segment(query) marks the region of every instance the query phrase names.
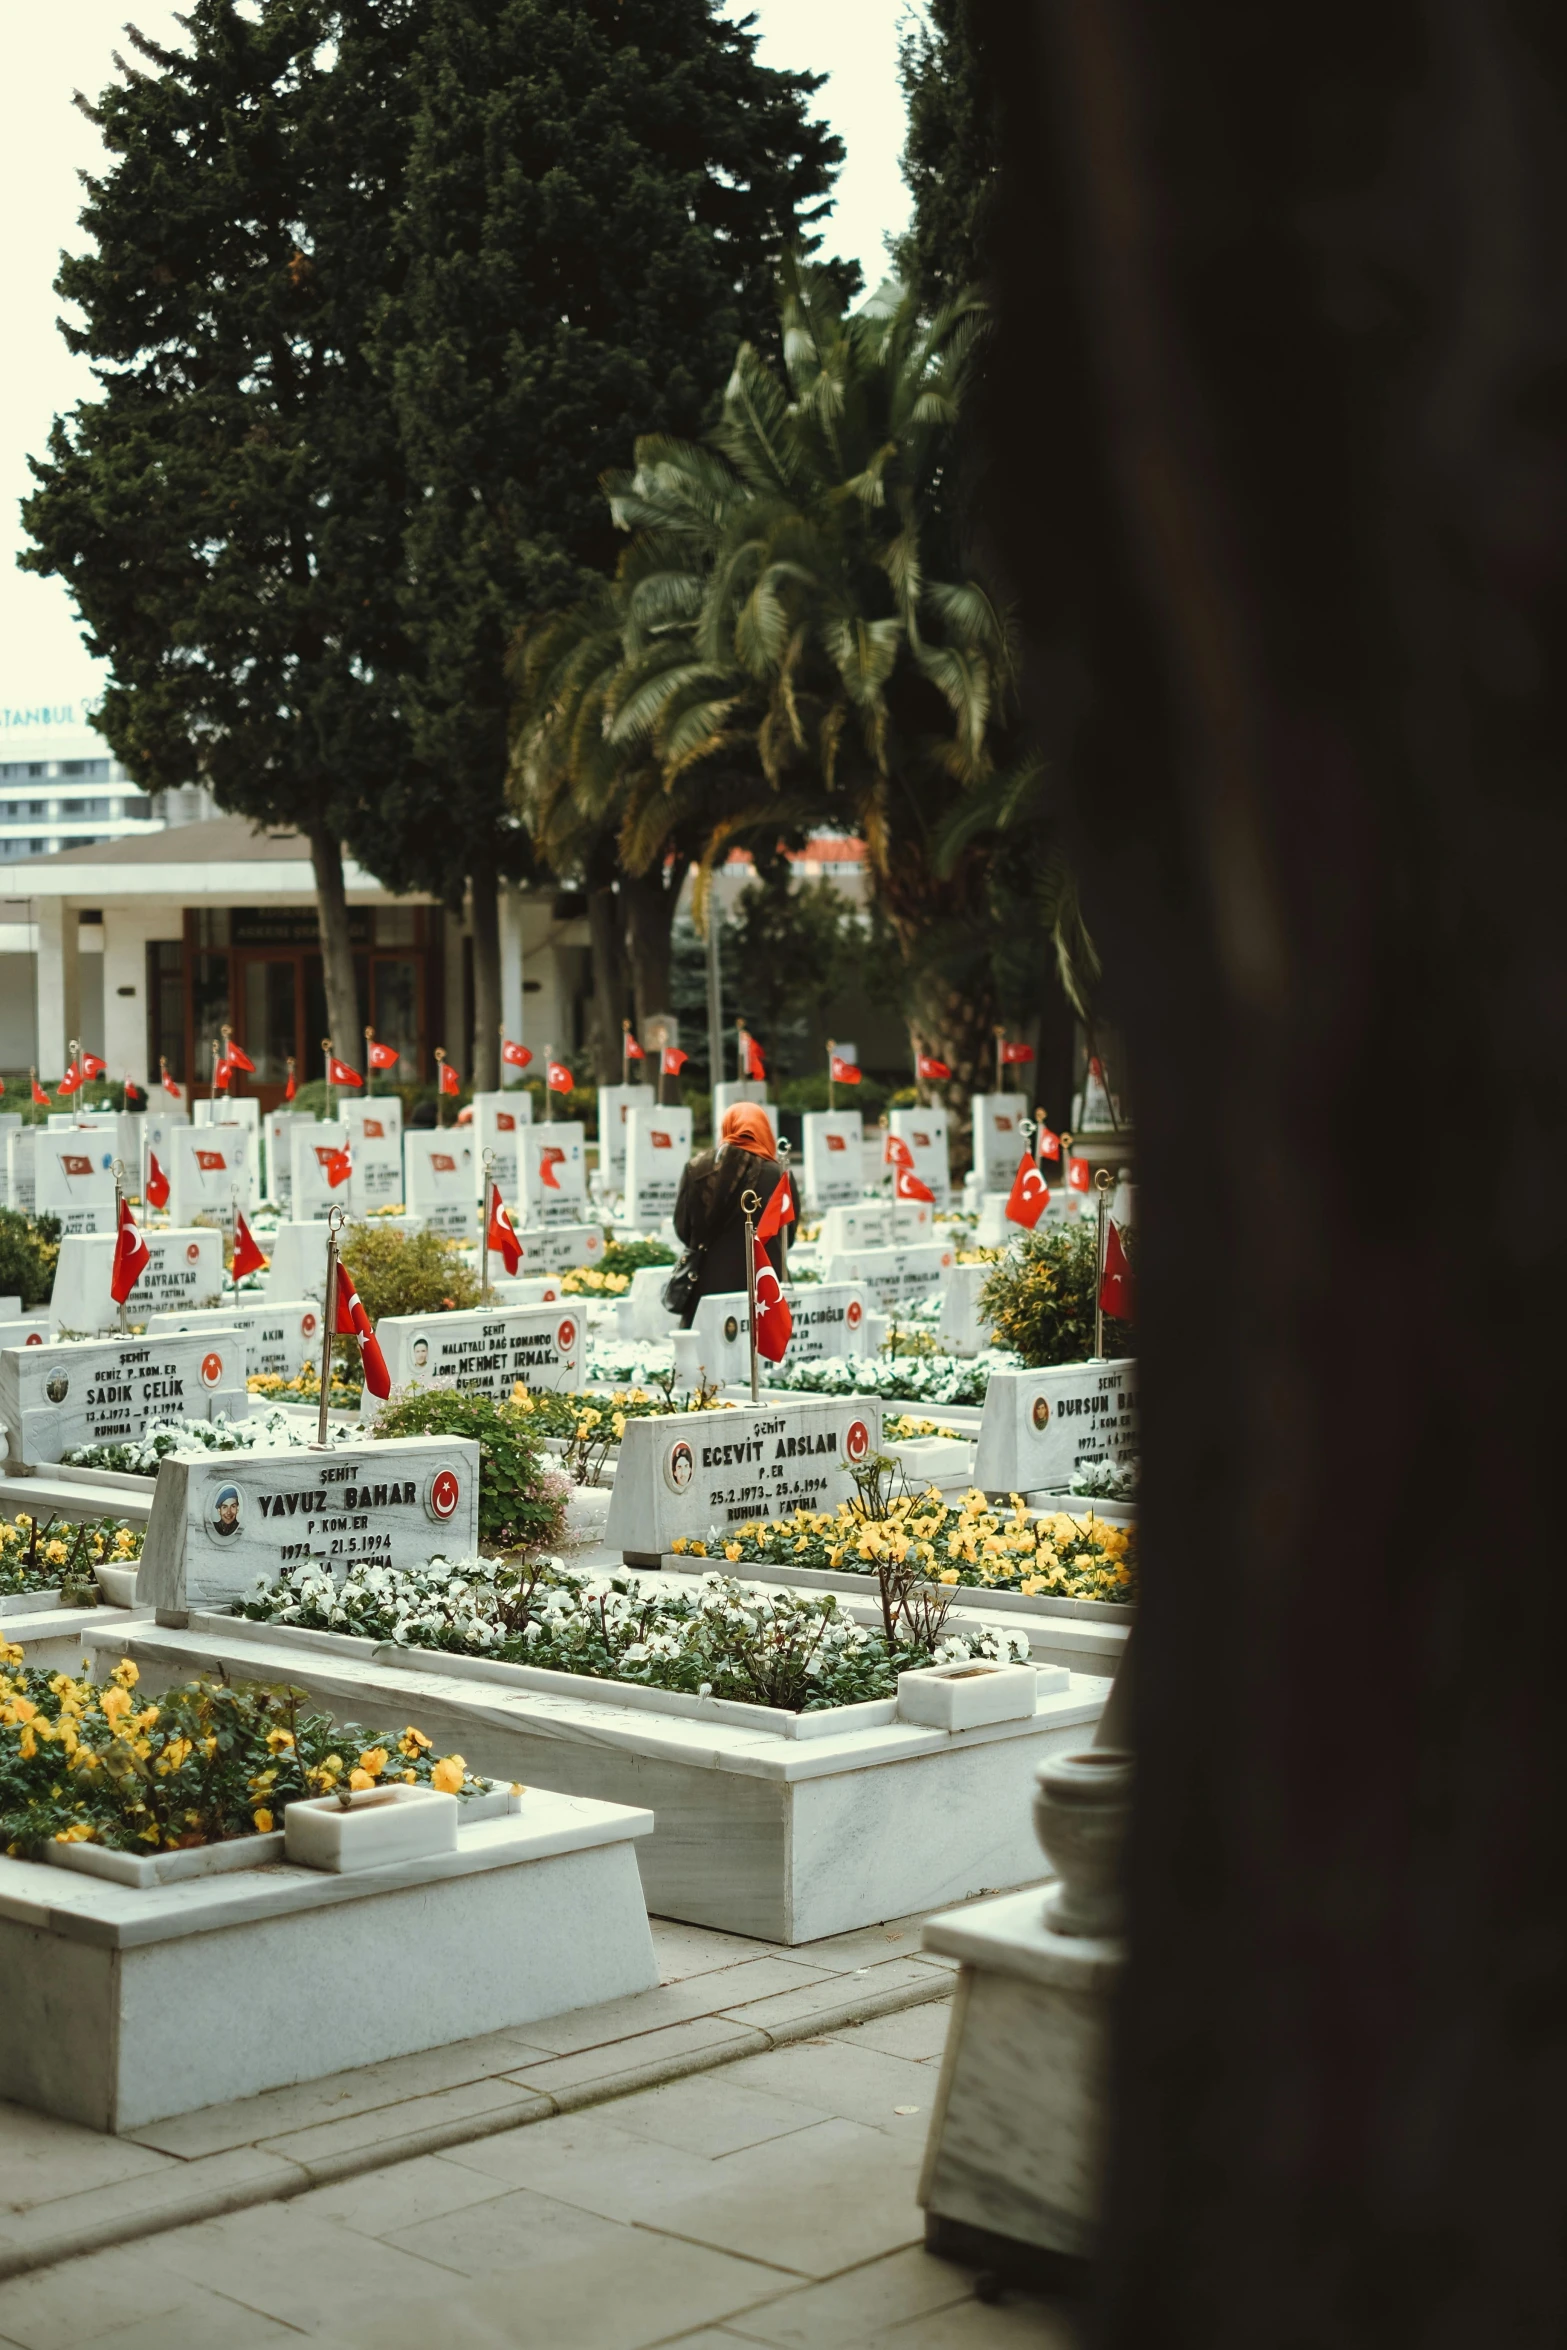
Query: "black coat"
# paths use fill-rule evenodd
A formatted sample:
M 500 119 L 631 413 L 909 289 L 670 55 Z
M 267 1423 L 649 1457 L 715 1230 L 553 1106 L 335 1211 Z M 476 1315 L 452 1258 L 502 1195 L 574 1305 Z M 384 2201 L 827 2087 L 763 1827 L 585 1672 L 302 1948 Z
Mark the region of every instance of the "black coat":
M 751 1189 L 759 1196 L 758 1218 L 784 1173 L 779 1163 L 731 1146 L 718 1157 L 708 1151 L 690 1162 L 682 1175 L 673 1218 L 677 1236 L 688 1249 L 703 1247 L 699 1290 L 683 1325 L 688 1328 L 700 1297 L 717 1293 L 744 1293 L 747 1287 L 742 1196 Z M 782 1250 L 778 1237 L 762 1243 L 762 1251 L 777 1270 L 782 1271 Z

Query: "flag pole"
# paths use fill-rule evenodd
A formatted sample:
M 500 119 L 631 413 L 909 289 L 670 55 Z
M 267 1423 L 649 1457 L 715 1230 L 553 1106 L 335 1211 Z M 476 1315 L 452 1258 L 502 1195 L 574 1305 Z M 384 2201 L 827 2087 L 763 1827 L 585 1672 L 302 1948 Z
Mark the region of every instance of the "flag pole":
M 221 1049 L 219 1042 L 215 1038 L 212 1045 L 212 1066 L 209 1078 L 209 1110 L 214 1107 L 217 1088 L 216 1081 Z
M 789 1225 L 787 1219 L 780 1224 L 777 1237 L 780 1251 L 780 1281 L 786 1281 L 788 1277 L 788 1237 Z M 779 1162 L 783 1170 L 782 1180 L 787 1184 L 790 1180 L 790 1161 L 793 1149 L 787 1138 L 780 1137 L 778 1145 Z
M 327 1117 L 331 1120 L 335 1113 L 335 1092 L 331 1079 L 332 1040 L 324 1037 L 321 1041 L 323 1057 L 323 1076 L 325 1081 Z
M 1063 1130 L 1061 1135 L 1062 1159 L 1063 1208 L 1069 1210 L 1071 1190 L 1070 1179 L 1070 1154 L 1073 1137 L 1071 1133 Z
M 834 1039 L 827 1039 L 827 1050 L 829 1066 L 828 1071 L 829 1113 L 835 1110 L 835 1088 L 833 1078 L 833 1064 L 836 1047 Z
M 124 1192 L 123 1188 L 124 1166 L 120 1158 L 115 1158 L 112 1167 L 114 1194 L 115 1249 L 118 1254 Z M 127 1301 L 123 1298 L 118 1303 L 118 1316 L 120 1333 L 123 1337 L 128 1331 Z
M 664 1107 L 664 1088 L 665 1070 L 664 1057 L 668 1042 L 668 1027 L 661 1024 L 656 1032 L 656 1039 L 659 1055 L 659 1063 L 656 1094 L 655 1096 L 656 1106 Z
M 231 1276 L 233 1284 L 235 1309 L 239 1306 L 240 1278 L 238 1270 L 238 1235 L 239 1203 L 237 1191 L 231 1190 L 231 1214 L 230 1229 L 232 1253 L 231 1264 Z
M 554 1059 L 553 1043 L 546 1043 L 545 1051 L 546 1055 L 545 1080 L 544 1085 L 545 1101 L 544 1106 L 546 1123 L 553 1123 L 553 1088 L 550 1082 L 550 1074 Z
M 998 1096 L 1005 1090 L 1003 1054 L 1004 1050 L 1005 1026 L 999 1023 L 994 1030 L 996 1042 L 996 1091 Z
M 624 1017 L 622 1023 L 622 1075 L 621 1082 L 623 1086 L 629 1086 L 631 1061 L 629 1047 L 632 1022 Z
M 482 1261 L 481 1304 L 489 1301 L 491 1293 L 489 1235 L 494 1164 L 496 1155 L 493 1149 L 487 1148 L 482 1153 L 483 1206 L 481 1239 Z
M 1096 1175 L 1097 1201 L 1096 1283 L 1095 1296 L 1095 1360 L 1104 1359 L 1103 1327 L 1104 1317 L 1102 1294 L 1105 1270 L 1108 1194 L 1114 1180 L 1108 1168 L 1101 1167 Z
M 220 1029 L 222 1044 L 221 1064 L 227 1064 L 229 1059 L 229 1047 L 232 1037 L 232 1026 L 225 1022 Z M 238 1072 L 230 1070 L 228 1090 L 232 1099 Z
M 329 1211 L 326 1270 L 323 1348 L 320 1372 L 320 1397 L 317 1432 L 313 1449 L 326 1449 L 333 1344 L 336 1333 L 337 1304 L 338 1237 L 346 1212 L 337 1206 Z
M 750 1377 L 751 1400 L 754 1406 L 759 1402 L 759 1357 L 757 1337 L 756 1298 L 756 1257 L 755 1218 L 760 1205 L 759 1196 L 753 1189 L 746 1189 L 741 1201 L 744 1218 L 747 1280 Z
M 437 1066 L 437 1130 L 444 1129 L 444 1103 L 443 1070 L 445 1059 L 444 1048 L 437 1046 L 434 1050 L 434 1056 Z
M 374 1031 L 372 1027 L 367 1025 L 364 1030 L 364 1036 L 366 1055 L 366 1099 L 373 1095 L 374 1073 L 374 1062 L 372 1050 Z

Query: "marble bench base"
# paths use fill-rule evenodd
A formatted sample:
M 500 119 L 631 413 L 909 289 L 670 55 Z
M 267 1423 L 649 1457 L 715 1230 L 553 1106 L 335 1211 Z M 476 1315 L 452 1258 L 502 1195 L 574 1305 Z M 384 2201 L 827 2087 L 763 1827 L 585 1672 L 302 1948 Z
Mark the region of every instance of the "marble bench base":
M 1042 1892 L 1031 1889 L 927 1921 L 924 1946 L 962 1962 L 919 2192 L 930 2249 L 967 2262 L 1030 2271 L 1056 2286 L 1063 2264 L 1090 2257 L 1095 2245 L 1105 2131 L 1105 2087 L 1111 2002 L 1125 1956 L 1124 1943 L 1058 1936 L 1045 1928 Z
M 345 1876 L 282 1863 L 140 1889 L 19 1860 L 0 1860 L 0 2096 L 106 2133 L 131 2130 L 155 2120 L 542 2019 L 651 1988 L 658 1978 L 633 1842 L 652 1828 L 648 1812 L 529 1789 L 518 1812 L 460 1828 L 457 1850 Z

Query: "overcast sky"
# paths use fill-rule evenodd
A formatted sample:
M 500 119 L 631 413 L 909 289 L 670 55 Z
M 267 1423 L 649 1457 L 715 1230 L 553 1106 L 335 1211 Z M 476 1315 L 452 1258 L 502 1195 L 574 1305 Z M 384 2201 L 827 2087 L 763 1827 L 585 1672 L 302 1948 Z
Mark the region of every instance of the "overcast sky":
M 17 572 L 13 559 L 23 540 L 16 503 L 31 485 L 25 458 L 43 451 L 51 418 L 91 391 L 88 369 L 68 354 L 56 326 L 59 304 L 51 289 L 61 251 L 78 248 L 79 173 L 102 159 L 93 128 L 71 103 L 74 89 L 97 94 L 113 76 L 112 55 L 128 17 L 152 38 L 177 44 L 174 10 L 159 0 L 55 0 L 29 6 L 12 0 L 0 42 L 0 215 L 5 221 L 3 358 L 0 362 L 0 704 L 58 702 L 94 692 L 100 673 L 83 649 L 70 603 L 60 583 Z M 765 63 L 829 73 L 817 104 L 845 140 L 848 153 L 827 248 L 858 258 L 869 286 L 885 273 L 884 237 L 907 220 L 907 198 L 898 170 L 904 115 L 896 71 L 897 29 L 919 0 L 723 0 L 727 16 L 757 15 Z

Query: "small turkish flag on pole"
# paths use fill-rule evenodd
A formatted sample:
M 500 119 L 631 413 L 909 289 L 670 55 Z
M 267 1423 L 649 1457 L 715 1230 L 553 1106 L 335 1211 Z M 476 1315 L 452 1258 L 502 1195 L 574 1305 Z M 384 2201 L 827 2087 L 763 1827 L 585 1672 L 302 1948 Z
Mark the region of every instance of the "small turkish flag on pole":
M 1068 1158 L 1066 1177 L 1068 1187 L 1074 1191 L 1087 1194 L 1091 1187 L 1091 1174 L 1090 1163 L 1085 1159 L 1073 1156 Z
M 912 1167 L 899 1166 L 895 1177 L 894 1194 L 897 1199 L 905 1201 L 924 1202 L 934 1204 L 934 1192 L 917 1176 Z
M 792 1335 L 792 1313 L 774 1268 L 765 1258 L 757 1267 L 755 1278 L 755 1326 L 757 1351 L 774 1364 L 783 1359 Z
M 315 1146 L 318 1162 L 325 1176 L 329 1188 L 338 1188 L 351 1178 L 351 1155 L 348 1149 L 335 1146 Z
M 1000 1049 L 1000 1060 L 1003 1066 L 1020 1066 L 1032 1063 L 1034 1058 L 1033 1048 L 1025 1043 L 1003 1042 Z
M 183 1101 L 182 1089 L 169 1073 L 166 1060 L 160 1057 L 160 1082 L 165 1093 L 177 1102 Z
M 755 1238 L 759 1244 L 776 1236 L 784 1225 L 796 1221 L 796 1211 L 791 1180 L 785 1173 L 769 1196 L 755 1228 Z
M 629 1021 L 623 1021 L 623 1058 L 626 1063 L 635 1062 L 643 1062 L 646 1058 L 644 1049 L 634 1033 Z
M 1031 1154 L 1025 1152 L 1020 1162 L 1005 1209 L 1006 1219 L 1033 1230 L 1049 1202 L 1048 1186 Z
M 102 1059 L 90 1052 L 84 1051 L 81 1057 L 81 1075 L 88 1080 L 95 1080 L 106 1075 L 107 1065 Z
M 327 1083 L 333 1087 L 362 1089 L 364 1081 L 362 1075 L 356 1070 L 329 1053 L 327 1061 Z
M 920 1081 L 935 1082 L 949 1079 L 951 1074 L 949 1065 L 937 1058 L 922 1051 L 916 1054 L 916 1076 Z
M 399 1057 L 398 1050 L 372 1040 L 369 1045 L 368 1052 L 369 1065 L 372 1070 L 379 1071 L 389 1069 L 396 1065 Z
M 502 1058 L 505 1065 L 525 1069 L 530 1065 L 533 1057 L 530 1049 L 522 1044 L 502 1037 Z
M 117 1235 L 111 1273 L 111 1298 L 118 1305 L 124 1305 L 142 1272 L 150 1261 L 150 1251 L 133 1218 L 128 1203 L 122 1199 L 119 1204 Z
M 236 1284 L 248 1275 L 265 1269 L 268 1261 L 251 1232 L 242 1213 L 236 1209 L 234 1221 L 234 1246 L 230 1274 Z
M 507 1275 L 515 1277 L 523 1260 L 523 1250 L 497 1184 L 491 1184 L 486 1245 L 502 1255 Z
M 371 1324 L 344 1265 L 339 1261 L 337 1265 L 337 1303 L 334 1329 L 336 1335 L 353 1335 L 358 1343 L 365 1384 L 372 1395 L 383 1400 L 391 1394 L 391 1383 L 383 1355 Z
M 752 1034 L 742 1026 L 740 1030 L 741 1050 L 744 1078 L 749 1081 L 765 1081 L 767 1073 L 762 1049 Z
M 227 1044 L 225 1057 L 229 1067 L 253 1074 L 255 1070 L 255 1065 L 246 1052 L 231 1040 Z
M 455 1066 L 448 1061 L 442 1060 L 439 1065 L 438 1076 L 439 1091 L 444 1095 L 455 1096 L 461 1092 L 461 1077 Z
M 541 1149 L 539 1164 L 539 1172 L 542 1185 L 557 1190 L 561 1188 L 554 1168 L 565 1163 L 566 1154 L 563 1148 L 550 1144 Z
M 664 1046 L 661 1056 L 661 1075 L 677 1076 L 688 1060 L 690 1055 L 679 1046 Z
M 1060 1136 L 1041 1122 L 1035 1137 L 1036 1154 L 1040 1159 L 1059 1162 L 1062 1154 L 1062 1141 Z
M 56 1088 L 57 1096 L 64 1097 L 73 1095 L 79 1090 L 82 1080 L 78 1067 L 73 1063 Z
M 33 1105 L 46 1108 L 50 1107 L 50 1097 L 46 1090 L 39 1085 L 35 1068 L 30 1071 L 31 1081 L 31 1095 Z
M 225 1057 L 217 1061 L 214 1068 L 213 1088 L 214 1092 L 221 1091 L 228 1093 L 231 1085 L 231 1065 Z
M 835 1052 L 830 1059 L 829 1077 L 832 1084 L 858 1085 L 861 1081 L 861 1071 L 856 1063 L 844 1059 L 841 1054 Z
M 905 1139 L 889 1131 L 884 1139 L 884 1164 L 895 1169 L 913 1169 L 915 1163 L 912 1149 Z
M 146 1202 L 152 1208 L 160 1211 L 166 1207 L 170 1194 L 169 1181 L 160 1164 L 155 1152 L 149 1151 L 149 1163 L 145 1191 Z
M 547 1065 L 547 1086 L 553 1092 L 569 1094 L 574 1088 L 574 1076 L 567 1065 L 551 1058 Z
M 1104 1315 L 1130 1322 L 1134 1319 L 1134 1280 L 1132 1268 L 1117 1223 L 1111 1218 L 1107 1226 L 1104 1271 L 1099 1294 L 1099 1304 Z

